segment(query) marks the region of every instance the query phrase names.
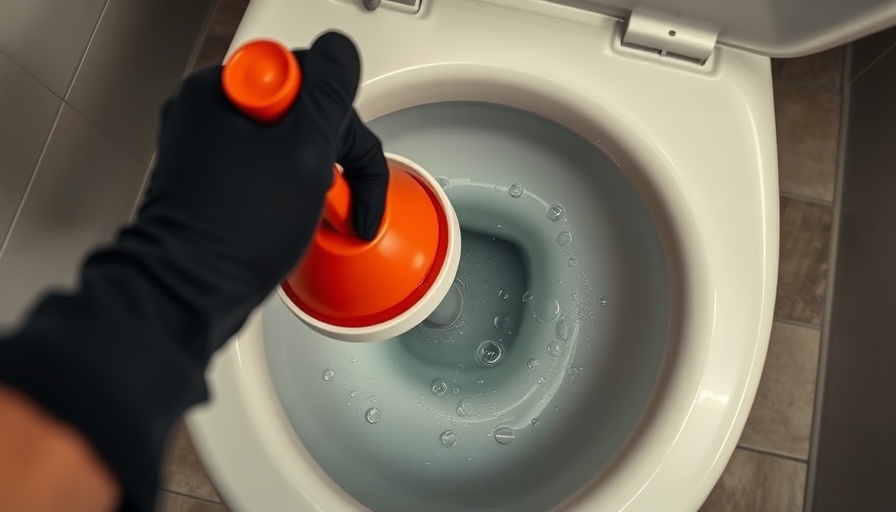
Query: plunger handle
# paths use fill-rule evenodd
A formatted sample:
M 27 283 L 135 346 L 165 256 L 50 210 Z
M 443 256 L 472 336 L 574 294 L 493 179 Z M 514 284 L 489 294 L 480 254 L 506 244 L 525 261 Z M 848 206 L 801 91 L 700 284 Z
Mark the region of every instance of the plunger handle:
M 235 107 L 259 123 L 274 123 L 281 119 L 292 105 L 301 87 L 302 75 L 298 62 L 288 48 L 278 42 L 270 40 L 256 40 L 243 45 L 235 50 L 223 67 L 222 83 L 225 94 Z M 347 237 L 356 237 L 349 214 L 351 201 L 348 183 L 338 168 L 334 167 L 332 184 L 325 197 L 323 217 L 336 231 Z

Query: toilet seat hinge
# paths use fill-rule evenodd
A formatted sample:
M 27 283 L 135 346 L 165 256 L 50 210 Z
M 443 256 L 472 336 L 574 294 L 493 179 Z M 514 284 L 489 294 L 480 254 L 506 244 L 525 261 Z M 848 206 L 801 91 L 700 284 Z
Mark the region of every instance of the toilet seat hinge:
M 715 47 L 719 32 L 718 27 L 666 13 L 651 8 L 639 6 L 633 10 L 626 24 L 622 38 L 622 45 L 658 53 L 662 56 L 676 57 L 696 62 L 702 65 L 710 58 Z

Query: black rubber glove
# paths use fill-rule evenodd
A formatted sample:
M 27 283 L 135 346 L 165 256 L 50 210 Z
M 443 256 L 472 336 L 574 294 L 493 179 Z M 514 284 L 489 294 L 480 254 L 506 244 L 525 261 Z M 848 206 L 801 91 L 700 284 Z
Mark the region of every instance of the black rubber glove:
M 222 92 L 219 68 L 204 70 L 186 79 L 178 95 L 165 105 L 156 164 L 143 205 L 134 224 L 122 231 L 112 247 L 94 253 L 85 264 L 77 292 L 45 297 L 18 333 L 0 341 L 0 380 L 21 390 L 56 416 L 74 425 L 88 438 L 119 479 L 125 494 L 122 510 L 150 512 L 158 488 L 158 469 L 164 445 L 172 426 L 188 407 L 207 399 L 204 373 L 212 353 L 240 328 L 249 314 L 296 265 L 319 222 L 325 193 L 331 183 L 334 161 L 343 164 L 353 193 L 354 226 L 366 239 L 375 235 L 384 207 L 388 173 L 379 140 L 360 122 L 352 107 L 359 79 L 359 59 L 353 44 L 342 35 L 323 34 L 307 52 L 297 52 L 305 78 L 297 103 L 281 122 L 267 126 L 254 123 L 231 106 Z
M 219 68 L 205 70 L 187 79 L 179 95 L 165 105 L 156 167 L 138 220 L 171 219 L 205 235 L 204 243 L 198 245 L 193 232 L 182 233 L 180 243 L 187 259 L 206 272 L 214 271 L 230 279 L 262 282 L 244 284 L 265 294 L 295 266 L 316 228 L 323 206 L 324 194 L 331 184 L 334 161 L 343 165 L 352 192 L 355 229 L 362 238 L 373 239 L 383 214 L 388 173 L 380 142 L 361 122 L 351 106 L 359 79 L 359 64 L 356 49 L 346 37 L 330 32 L 316 41 L 310 52 L 295 52 L 304 73 L 302 88 L 293 109 L 275 125 L 263 126 L 236 111 L 223 94 Z

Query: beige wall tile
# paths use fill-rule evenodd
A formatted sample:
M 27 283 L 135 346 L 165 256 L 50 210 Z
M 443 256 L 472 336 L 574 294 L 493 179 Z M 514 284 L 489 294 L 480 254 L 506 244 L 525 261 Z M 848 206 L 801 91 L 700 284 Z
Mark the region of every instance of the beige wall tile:
M 701 508 L 699 512 L 802 512 L 806 472 L 806 464 L 740 449 L 736 449 L 729 463 L 717 484 Z
M 840 113 L 840 95 L 791 84 L 775 83 L 774 88 L 777 129 L 779 172 L 779 183 L 781 192 L 803 196 L 829 202 L 833 201 Z
M 831 207 L 788 198 L 781 197 L 780 236 L 780 254 L 778 284 L 775 312 L 776 317 L 820 326 L 822 318 L 824 295 L 828 266 L 828 258 L 832 217 Z
M 226 508 L 222 505 L 162 491 L 159 495 L 156 507 L 154 512 L 228 512 Z
M 206 500 L 219 502 L 221 501 L 203 467 L 194 447 L 187 428 L 182 422 L 175 429 L 169 441 L 168 450 L 162 468 L 162 489 L 168 490 Z
M 816 329 L 775 322 L 772 329 L 768 353 L 757 395 L 739 445 L 784 454 L 804 460 L 808 458 L 815 390 L 820 335 L 820 331 Z

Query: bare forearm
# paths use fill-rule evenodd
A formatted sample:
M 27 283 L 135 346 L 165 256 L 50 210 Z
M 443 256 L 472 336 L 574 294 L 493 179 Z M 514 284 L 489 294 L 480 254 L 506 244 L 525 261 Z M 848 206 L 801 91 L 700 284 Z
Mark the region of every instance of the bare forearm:
M 217 289 L 200 268 L 181 281 L 172 276 L 187 274 L 181 263 L 189 260 L 174 243 L 160 248 L 154 235 L 155 223 L 147 221 L 124 230 L 113 245 L 94 253 L 86 262 L 78 288 L 70 293 L 54 293 L 43 298 L 25 321 L 21 330 L 0 339 L 0 384 L 19 391 L 53 418 L 57 418 L 83 437 L 112 473 L 121 489 L 120 512 L 151 512 L 158 488 L 158 469 L 165 443 L 171 427 L 189 407 L 207 398 L 203 372 L 213 351 L 240 325 L 240 318 L 214 301 L 231 298 Z M 46 483 L 45 493 L 55 493 L 55 481 Z M 22 508 L 4 508 L 0 503 L 0 512 L 22 512 Z M 6 424 L 5 415 L 0 415 L 0 423 Z M 6 456 L 1 446 L 0 457 Z
M 90 444 L 77 430 L 54 418 L 25 396 L 9 388 L 0 386 L 0 512 L 105 512 L 113 510 L 119 500 L 120 492 L 116 479 L 95 452 Z

